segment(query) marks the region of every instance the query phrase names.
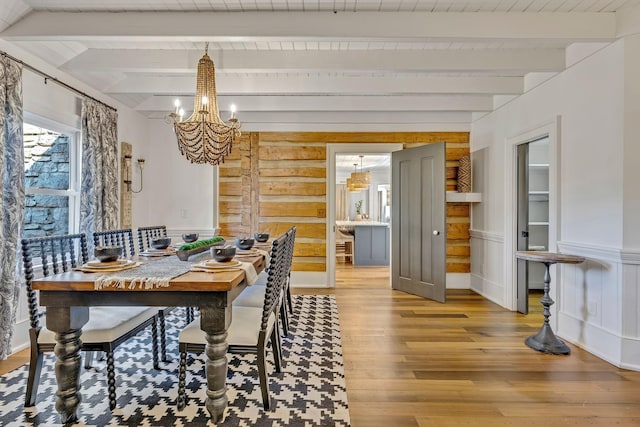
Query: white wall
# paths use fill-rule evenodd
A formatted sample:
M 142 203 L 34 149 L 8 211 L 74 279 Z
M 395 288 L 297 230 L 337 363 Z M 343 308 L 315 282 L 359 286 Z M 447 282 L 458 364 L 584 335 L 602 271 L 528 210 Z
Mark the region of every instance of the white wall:
M 474 165 L 474 191 L 483 191 L 483 202 L 472 208 L 472 288 L 505 307 L 512 307 L 512 301 L 506 299 L 515 284 L 506 273 L 514 255 L 504 253 L 505 242 L 513 238 L 511 224 L 506 224 L 505 212 L 510 216 L 508 184 L 513 178 L 504 172 L 512 167 L 505 162 L 512 161 L 509 140 L 559 118 L 559 132 L 556 143 L 559 149 L 558 176 L 557 238 L 559 251 L 586 256 L 587 262 L 577 266 L 555 266 L 559 274 L 552 275 L 552 321 L 559 335 L 617 365 L 640 369 L 638 302 L 637 250 L 628 250 L 640 241 L 638 175 L 637 158 L 639 87 L 636 81 L 638 73 L 638 42 L 637 38 L 619 41 L 592 54 L 560 74 L 473 123 L 471 133 L 471 148 Z M 630 298 L 622 298 L 625 290 Z M 622 324 L 629 326 L 623 331 Z
M 145 159 L 143 192 L 134 195 L 133 203 L 134 207 L 133 220 L 134 227 L 146 225 L 166 225 L 168 229 L 177 234 L 185 230 L 192 230 L 202 233 L 211 233 L 217 224 L 214 209 L 215 202 L 214 197 L 214 180 L 217 173 L 217 166 L 193 164 L 180 154 L 172 127 L 163 120 L 148 120 L 149 133 L 148 144 L 144 145 L 141 154 Z

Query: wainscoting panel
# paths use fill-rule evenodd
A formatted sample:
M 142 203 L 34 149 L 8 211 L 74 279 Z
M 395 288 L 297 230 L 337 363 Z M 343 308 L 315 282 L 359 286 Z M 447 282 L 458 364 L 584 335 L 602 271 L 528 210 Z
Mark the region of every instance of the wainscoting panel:
M 504 247 L 503 236 L 500 234 L 478 230 L 471 230 L 470 235 L 471 241 L 470 245 L 473 256 L 471 259 L 471 289 L 488 299 L 502 306 L 510 306 L 505 299 L 504 270 Z
M 560 265 L 559 283 L 555 284 L 557 288 L 558 312 L 558 320 L 557 335 L 593 353 L 617 366 L 640 370 L 640 317 L 638 313 L 640 305 L 639 289 L 640 281 L 640 257 L 638 252 L 570 242 L 557 242 L 560 252 L 586 257 L 586 261 L 582 264 Z

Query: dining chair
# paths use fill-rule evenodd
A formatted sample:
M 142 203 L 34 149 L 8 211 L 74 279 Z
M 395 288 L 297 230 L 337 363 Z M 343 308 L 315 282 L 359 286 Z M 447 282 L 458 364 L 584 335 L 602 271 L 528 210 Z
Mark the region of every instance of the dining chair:
M 93 237 L 94 246 L 119 246 L 123 248 L 123 258 L 133 258 L 136 254 L 132 229 L 128 228 L 126 229 L 110 230 L 94 232 Z M 161 361 L 168 362 L 166 350 L 166 315 L 170 312 L 172 308 L 161 307 L 157 308 L 158 314 L 158 318 L 160 329 L 160 341 Z M 88 354 L 85 358 L 85 368 L 90 367 L 92 357 Z M 153 366 L 158 370 L 158 366 Z
M 161 225 L 159 226 L 151 226 L 139 227 L 137 230 L 138 242 L 139 254 L 147 250 L 147 249 L 151 247 L 151 241 L 155 239 L 163 237 L 167 237 L 167 231 L 165 225 Z
M 227 331 L 228 353 L 255 353 L 264 409 L 269 410 L 274 409 L 274 404 L 269 395 L 267 365 L 267 345 L 271 343 L 276 373 L 282 371 L 281 347 L 278 326 L 278 315 L 277 310 L 285 274 L 285 244 L 286 234 L 273 241 L 267 281 L 262 307 L 243 307 L 233 304 L 231 317 L 232 321 Z M 187 353 L 204 353 L 207 343 L 204 332 L 200 328 L 199 318 L 189 324 L 179 335 L 179 346 L 180 356 L 177 406 L 180 411 L 186 406 L 186 393 L 185 389 L 186 381 Z
M 345 263 L 349 260 L 349 263 L 353 264 L 354 251 L 354 241 L 355 243 L 354 235 L 347 232 L 339 228 L 338 228 L 336 232 L 336 258 L 342 258 Z
M 278 309 L 284 336 L 288 336 L 290 331 L 289 324 L 289 316 L 293 311 L 291 295 L 289 286 L 295 240 L 295 236 L 297 228 L 294 226 L 282 236 L 286 236 L 285 241 L 285 248 L 284 265 L 285 277 Z M 266 270 L 258 276 L 258 280 L 250 287 L 246 289 L 234 300 L 233 304 L 238 306 L 261 307 L 263 303 L 267 278 L 267 272 Z
M 144 252 L 150 248 L 152 240 L 163 237 L 167 237 L 167 230 L 165 225 L 159 225 L 157 226 L 152 226 L 138 227 L 137 231 L 139 252 L 140 253 Z M 193 307 L 185 307 L 186 313 L 186 322 L 187 324 L 194 320 L 194 311 Z M 161 320 L 164 320 L 166 314 L 174 310 L 177 307 L 166 307 L 161 312 Z M 164 352 L 162 361 L 167 362 L 166 354 Z M 164 330 L 161 336 L 165 336 Z
M 136 253 L 134 243 L 132 230 L 130 229 L 123 229 L 94 232 L 93 237 L 94 247 L 103 246 L 120 246 L 123 252 L 122 256 L 127 259 L 133 257 Z
M 37 293 L 32 287 L 35 269 L 41 270 L 43 277 L 68 271 L 88 262 L 86 234 L 82 233 L 56 236 L 28 238 L 21 239 L 23 269 L 26 288 L 30 322 L 30 359 L 25 400 L 25 406 L 35 406 L 44 352 L 53 352 L 56 344 L 55 334 L 40 324 L 46 312 L 40 312 Z M 109 407 L 113 410 L 116 406 L 116 399 L 114 351 L 119 345 L 149 326 L 152 328 L 153 354 L 154 367 L 158 366 L 158 355 L 156 317 L 157 309 L 148 307 L 91 307 L 89 321 L 81 330 L 82 351 L 103 351 L 107 356 L 107 376 Z

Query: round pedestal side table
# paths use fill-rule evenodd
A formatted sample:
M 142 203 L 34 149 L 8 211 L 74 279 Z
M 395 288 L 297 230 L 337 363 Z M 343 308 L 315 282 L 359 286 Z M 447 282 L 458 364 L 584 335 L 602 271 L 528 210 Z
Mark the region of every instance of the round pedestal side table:
M 544 288 L 544 294 L 540 301 L 543 307 L 544 322 L 538 333 L 525 339 L 525 344 L 535 350 L 551 354 L 570 354 L 570 348 L 562 341 L 556 337 L 549 323 L 550 312 L 549 307 L 555 303 L 549 294 L 551 278 L 549 270 L 551 264 L 562 263 L 576 264 L 584 262 L 585 258 L 579 256 L 539 251 L 517 251 L 515 255 L 517 258 L 529 261 L 541 262 L 545 265 Z

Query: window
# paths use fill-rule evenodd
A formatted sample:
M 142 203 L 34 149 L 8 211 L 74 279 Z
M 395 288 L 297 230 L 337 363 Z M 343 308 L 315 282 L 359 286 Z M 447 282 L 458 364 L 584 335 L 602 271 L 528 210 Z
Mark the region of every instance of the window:
M 25 178 L 25 212 L 24 237 L 36 237 L 75 233 L 79 228 L 79 191 L 78 132 L 73 130 L 54 129 L 56 124 L 42 123 L 32 119 L 30 123 L 24 123 Z

